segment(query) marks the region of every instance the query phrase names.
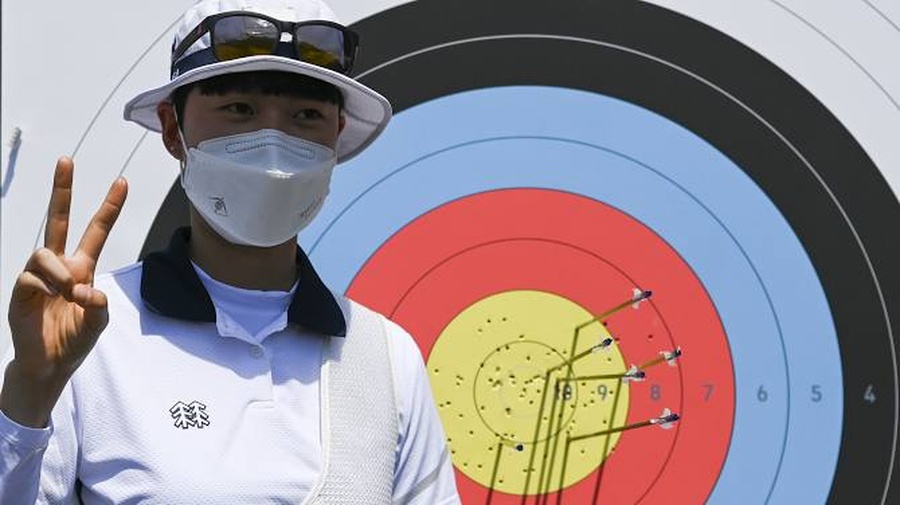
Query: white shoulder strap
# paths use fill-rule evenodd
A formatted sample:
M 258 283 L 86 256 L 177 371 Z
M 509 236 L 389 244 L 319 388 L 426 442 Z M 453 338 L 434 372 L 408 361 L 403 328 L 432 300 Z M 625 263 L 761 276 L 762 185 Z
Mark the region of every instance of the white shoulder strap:
M 398 422 L 391 368 L 383 317 L 353 302 L 347 302 L 347 337 L 330 337 L 326 346 L 321 378 L 322 389 L 323 477 L 307 502 L 317 504 L 358 504 L 363 505 L 390 504 L 392 497 L 396 445 L 398 434 Z

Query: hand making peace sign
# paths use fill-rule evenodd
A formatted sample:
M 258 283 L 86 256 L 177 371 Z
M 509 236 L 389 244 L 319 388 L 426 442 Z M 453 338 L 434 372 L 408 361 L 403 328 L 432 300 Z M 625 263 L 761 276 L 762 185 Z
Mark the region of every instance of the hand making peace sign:
M 107 296 L 93 287 L 95 270 L 100 253 L 126 199 L 127 183 L 122 177 L 114 181 L 98 211 L 94 214 L 74 252 L 68 256 L 65 252 L 68 231 L 74 164 L 71 159 L 64 157 L 57 162 L 46 225 L 44 246 L 32 254 L 14 286 L 9 307 L 9 320 L 15 357 L 7 369 L 0 401 L 0 408 L 11 419 L 30 426 L 45 426 L 54 405 L 68 380 L 93 347 L 108 321 Z

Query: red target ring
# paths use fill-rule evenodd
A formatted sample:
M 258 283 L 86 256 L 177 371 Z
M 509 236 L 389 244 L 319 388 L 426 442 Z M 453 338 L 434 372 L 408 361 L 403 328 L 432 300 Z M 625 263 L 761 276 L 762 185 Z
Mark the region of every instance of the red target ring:
M 727 454 L 734 419 L 735 385 L 727 338 L 709 296 L 689 266 L 663 239 L 632 217 L 598 201 L 575 194 L 541 189 L 509 189 L 476 194 L 445 204 L 417 218 L 396 233 L 372 255 L 347 289 L 349 296 L 389 316 L 412 334 L 427 359 L 440 333 L 455 316 L 474 303 L 493 294 L 522 289 L 550 292 L 568 299 L 597 315 L 626 300 L 634 288 L 653 290 L 653 297 L 639 310 L 626 309 L 608 318 L 607 324 L 628 364 L 640 365 L 659 356 L 660 351 L 681 347 L 685 353 L 674 368 L 663 364 L 647 370 L 647 381 L 631 385 L 628 425 L 657 417 L 665 406 L 682 416 L 671 430 L 648 427 L 625 432 L 599 471 L 562 491 L 567 502 L 590 503 L 601 476 L 599 501 L 617 503 L 700 503 L 711 493 Z M 489 490 L 457 471 L 457 480 L 464 503 L 484 502 Z M 494 492 L 493 503 L 520 503 L 522 497 Z

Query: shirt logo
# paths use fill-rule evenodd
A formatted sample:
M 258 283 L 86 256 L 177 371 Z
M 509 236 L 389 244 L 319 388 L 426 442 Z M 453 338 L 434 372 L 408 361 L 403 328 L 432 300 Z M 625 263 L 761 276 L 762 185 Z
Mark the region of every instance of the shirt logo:
M 198 401 L 192 401 L 189 405 L 183 402 L 179 401 L 168 410 L 174 420 L 174 426 L 182 429 L 195 428 L 202 429 L 210 424 L 209 416 L 206 410 L 206 406 Z

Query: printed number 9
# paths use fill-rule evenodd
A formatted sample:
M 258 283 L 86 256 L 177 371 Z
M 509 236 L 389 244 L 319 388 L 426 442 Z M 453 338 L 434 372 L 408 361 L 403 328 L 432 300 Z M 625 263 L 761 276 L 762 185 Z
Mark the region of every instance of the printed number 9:
M 597 393 L 601 396 L 601 401 L 605 400 L 608 394 L 608 389 L 606 385 L 604 384 L 600 384 L 597 389 Z

